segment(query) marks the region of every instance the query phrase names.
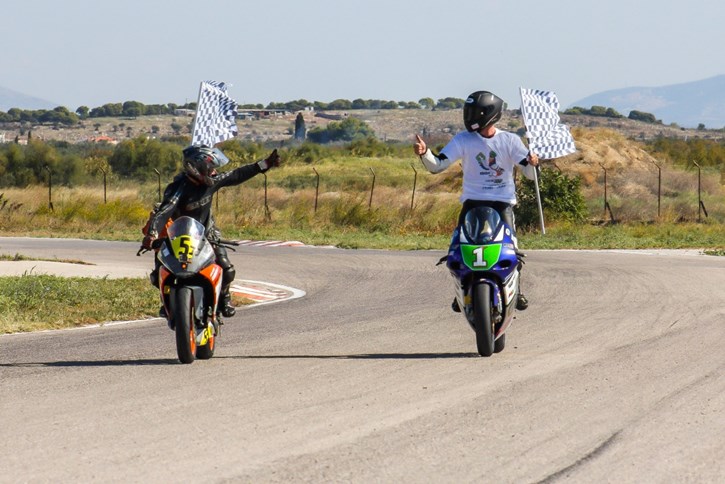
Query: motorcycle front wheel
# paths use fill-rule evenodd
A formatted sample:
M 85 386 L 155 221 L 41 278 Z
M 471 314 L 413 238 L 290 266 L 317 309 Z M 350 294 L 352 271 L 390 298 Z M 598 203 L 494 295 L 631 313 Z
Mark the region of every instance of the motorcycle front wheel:
M 216 345 L 216 337 L 214 333 L 215 331 L 213 327 L 206 329 L 212 332 L 208 338 L 207 343 L 202 346 L 198 346 L 196 353 L 196 358 L 200 360 L 204 360 L 209 359 L 213 357 Z
M 484 283 L 478 283 L 473 286 L 473 291 L 472 296 L 474 324 L 478 354 L 484 357 L 490 357 L 494 351 L 494 335 L 492 319 L 492 309 L 489 286 Z
M 176 291 L 176 298 L 173 310 L 174 312 L 175 331 L 177 352 L 178 358 L 181 363 L 187 364 L 191 363 L 195 360 L 196 348 L 196 337 L 194 327 L 193 315 L 194 313 L 192 292 L 190 288 L 182 287 Z

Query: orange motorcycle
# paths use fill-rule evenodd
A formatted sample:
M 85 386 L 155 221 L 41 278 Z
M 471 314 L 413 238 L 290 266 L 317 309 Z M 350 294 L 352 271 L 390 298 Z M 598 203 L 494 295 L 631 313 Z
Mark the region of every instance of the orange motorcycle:
M 161 300 L 166 311 L 169 327 L 175 331 L 177 354 L 181 363 L 190 364 L 196 359 L 210 359 L 214 353 L 222 322 L 218 308 L 222 283 L 222 268 L 217 264 L 214 249 L 206 237 L 204 225 L 191 217 L 183 216 L 175 220 L 167 229 L 167 236 L 154 242 L 153 248 L 158 250 L 156 256 L 161 264 L 159 272 L 159 285 Z M 220 241 L 225 246 L 238 244 L 228 241 Z

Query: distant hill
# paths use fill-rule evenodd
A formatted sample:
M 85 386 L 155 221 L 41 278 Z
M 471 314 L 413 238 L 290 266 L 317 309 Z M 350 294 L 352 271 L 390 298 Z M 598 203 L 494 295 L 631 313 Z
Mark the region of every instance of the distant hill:
M 59 106 L 60 104 L 50 101 L 26 95 L 22 93 L 5 88 L 0 87 L 0 111 L 6 112 L 12 108 L 18 108 L 22 110 L 30 110 L 53 109 Z
M 701 123 L 711 129 L 719 129 L 725 127 L 725 74 L 711 78 L 687 83 L 656 87 L 635 87 L 606 91 L 589 96 L 573 103 L 569 107 L 577 106 L 587 108 L 594 106 L 602 106 L 614 109 L 626 117 L 633 110 L 650 113 L 665 124 L 675 123 L 684 127 L 696 127 Z

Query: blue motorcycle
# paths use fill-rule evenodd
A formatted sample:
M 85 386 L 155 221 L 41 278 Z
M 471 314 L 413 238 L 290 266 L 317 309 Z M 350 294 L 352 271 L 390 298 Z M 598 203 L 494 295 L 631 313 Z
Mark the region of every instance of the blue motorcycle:
M 475 332 L 478 352 L 481 356 L 488 357 L 503 350 L 505 346 L 505 331 L 512 322 L 519 291 L 519 271 L 522 254 L 516 249 L 511 228 L 503 222 L 499 213 L 491 207 L 475 207 L 466 213 L 463 224 L 455 229 L 448 254 L 444 259 L 454 279 L 456 296 L 453 309 L 460 309 Z

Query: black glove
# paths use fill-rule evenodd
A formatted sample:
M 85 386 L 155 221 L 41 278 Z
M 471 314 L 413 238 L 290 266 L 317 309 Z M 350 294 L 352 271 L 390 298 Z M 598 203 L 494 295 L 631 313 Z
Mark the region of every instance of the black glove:
M 153 242 L 156 240 L 157 236 L 154 234 L 149 234 L 144 237 L 144 238 L 142 242 L 142 247 L 147 250 L 151 250 Z
M 280 157 L 278 153 L 277 154 L 277 149 L 274 149 L 272 153 L 268 157 L 263 160 L 258 162 L 257 164 L 262 172 L 263 173 L 267 171 L 273 167 L 278 167 L 280 164 Z

